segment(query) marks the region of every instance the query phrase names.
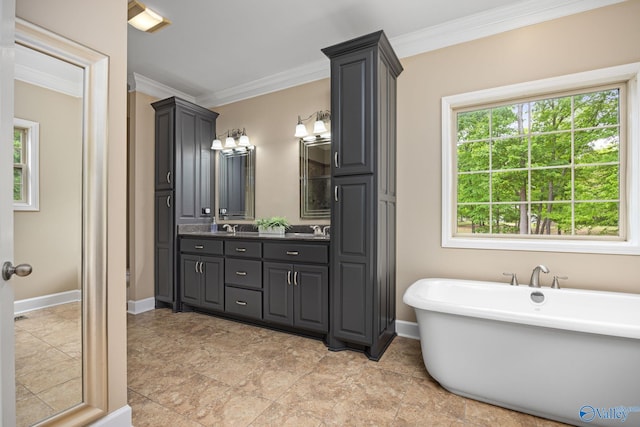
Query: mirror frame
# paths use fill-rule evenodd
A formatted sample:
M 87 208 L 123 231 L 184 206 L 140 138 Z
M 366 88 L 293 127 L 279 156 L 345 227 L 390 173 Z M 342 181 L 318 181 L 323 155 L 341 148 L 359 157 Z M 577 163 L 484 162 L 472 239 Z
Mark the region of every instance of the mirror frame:
M 17 17 L 15 23 L 15 39 L 16 43 L 78 66 L 84 70 L 83 121 L 82 227 L 82 347 L 82 402 L 35 425 L 42 426 L 57 424 L 74 425 L 85 425 L 106 415 L 108 410 L 107 343 L 107 262 L 106 258 L 107 230 L 107 146 L 108 80 L 109 60 L 107 56 Z
M 331 145 L 331 138 L 317 138 L 306 142 L 303 137 L 299 142 L 300 172 L 300 219 L 329 219 L 331 215 L 331 208 L 314 210 L 309 208 L 308 197 L 308 148 L 312 146 L 325 145 Z M 327 175 L 327 180 L 330 186 L 331 175 Z
M 228 177 L 226 171 L 226 165 L 225 158 L 232 157 L 246 156 L 248 164 L 247 171 L 248 169 L 247 183 L 245 189 L 245 195 L 247 191 L 251 191 L 250 197 L 245 197 L 247 203 L 243 214 L 229 212 L 225 215 L 219 215 L 221 220 L 251 220 L 255 219 L 255 182 L 256 148 L 255 147 L 242 151 L 226 152 L 220 150 L 218 159 L 219 171 L 219 201 L 218 208 L 226 208 L 223 205 L 223 199 L 228 197 L 227 185 Z

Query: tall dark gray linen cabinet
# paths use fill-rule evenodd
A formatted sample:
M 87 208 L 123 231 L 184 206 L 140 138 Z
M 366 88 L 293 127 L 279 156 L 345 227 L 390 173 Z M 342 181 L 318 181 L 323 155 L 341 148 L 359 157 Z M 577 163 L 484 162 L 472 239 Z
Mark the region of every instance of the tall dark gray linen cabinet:
M 331 219 L 330 269 L 331 273 L 330 296 L 330 331 L 327 345 L 334 350 L 353 348 L 362 350 L 373 360 L 379 359 L 395 335 L 396 215 L 396 79 L 403 69 L 383 30 L 321 50 L 331 59 L 332 169 L 333 201 Z
M 170 307 L 174 310 L 180 310 L 175 265 L 177 230 L 178 224 L 193 224 L 210 222 L 214 207 L 214 179 L 215 158 L 210 146 L 215 137 L 217 113 L 176 97 L 172 97 L 152 104 L 156 112 L 155 121 L 155 242 L 154 249 L 155 291 L 156 307 Z

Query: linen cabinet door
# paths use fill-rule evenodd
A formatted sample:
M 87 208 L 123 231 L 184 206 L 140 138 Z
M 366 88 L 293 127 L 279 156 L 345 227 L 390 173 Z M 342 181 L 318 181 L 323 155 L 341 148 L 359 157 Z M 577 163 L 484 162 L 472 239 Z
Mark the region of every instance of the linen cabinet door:
M 156 302 L 174 304 L 174 229 L 173 202 L 174 200 L 172 191 L 155 192 L 155 241 L 154 248 L 155 294 Z
M 332 217 L 333 230 L 331 240 L 332 271 L 331 292 L 331 334 L 337 339 L 361 344 L 370 345 L 372 338 L 373 289 L 374 266 L 373 259 L 374 208 L 373 203 L 373 175 L 368 175 L 335 177 L 333 181 L 334 187 L 334 199 Z
M 294 309 L 293 313 L 295 326 L 324 333 L 328 332 L 328 267 L 324 266 L 300 265 L 295 265 L 294 270 Z
M 201 287 L 202 295 L 201 306 L 209 309 L 222 311 L 224 308 L 224 258 L 220 257 L 201 257 L 202 268 L 202 282 Z
M 264 305 L 263 316 L 264 320 L 276 323 L 293 326 L 293 266 L 290 264 L 267 262 L 263 262 L 263 269 L 264 291 Z

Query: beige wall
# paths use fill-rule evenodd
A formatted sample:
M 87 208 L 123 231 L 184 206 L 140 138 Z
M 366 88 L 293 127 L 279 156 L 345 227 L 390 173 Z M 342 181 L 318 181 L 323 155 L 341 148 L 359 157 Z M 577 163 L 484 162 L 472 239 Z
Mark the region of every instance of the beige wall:
M 329 220 L 300 220 L 299 173 L 299 141 L 294 135 L 298 114 L 304 118 L 317 111 L 330 109 L 330 81 L 326 79 L 293 88 L 214 108 L 220 115 L 217 121 L 217 130 L 219 134 L 231 128 L 244 128 L 256 147 L 256 180 L 255 217 L 286 216 L 292 224 L 328 224 Z M 306 122 L 311 129 L 313 120 Z
M 16 300 L 80 289 L 82 188 L 82 100 L 71 96 L 22 82 L 15 81 L 15 117 L 39 123 L 39 211 L 14 211 L 14 248 L 16 262 L 29 262 L 34 268 L 33 273 L 20 282 L 20 286 L 15 287 Z
M 126 370 L 126 287 L 125 283 L 126 263 L 126 165 L 127 158 L 126 145 L 126 110 L 127 8 L 127 0 L 108 1 L 90 0 L 58 0 L 51 2 L 36 0 L 16 0 L 16 15 L 109 56 L 108 133 L 108 198 L 107 219 L 108 239 L 107 294 L 108 347 L 109 411 L 114 410 L 127 405 Z
M 568 276 L 567 287 L 633 292 L 639 292 L 640 257 L 633 256 L 511 251 L 447 249 L 440 247 L 441 231 L 441 121 L 440 100 L 444 96 L 622 64 L 640 61 L 640 25 L 640 1 L 631 1 L 529 27 L 420 55 L 402 60 L 405 70 L 398 80 L 398 246 L 397 281 L 398 319 L 414 320 L 413 312 L 401 302 L 401 296 L 412 282 L 421 277 L 447 277 L 505 281 L 502 272 L 516 272 L 523 282 L 527 280 L 533 267 L 540 263 L 547 265 L 553 273 Z M 551 278 L 544 276 L 543 284 L 548 285 Z
M 128 210 L 129 223 L 129 269 L 130 277 L 127 300 L 138 301 L 148 298 L 154 297 L 154 160 L 155 145 L 154 138 L 154 109 L 149 105 L 157 99 L 140 92 L 131 92 L 129 96 L 129 179 L 129 205 Z
M 398 219 L 397 298 L 398 320 L 415 321 L 412 310 L 402 303 L 402 296 L 407 287 L 419 278 L 435 276 L 503 281 L 502 271 L 516 272 L 524 282 L 536 264 L 545 262 L 554 273 L 568 276 L 567 287 L 633 292 L 639 292 L 640 258 L 633 256 L 511 251 L 446 249 L 441 247 L 441 166 L 440 103 L 443 96 L 627 63 L 640 61 L 640 26 L 636 25 L 640 12 L 640 1 L 634 0 L 419 55 L 401 60 L 405 69 L 398 79 Z M 293 134 L 297 117 L 330 107 L 330 84 L 328 79 L 215 108 L 219 112 L 218 131 L 244 126 L 257 147 L 256 217 L 283 215 L 299 224 L 298 147 Z M 545 286 L 550 277 L 543 277 Z M 152 184 L 147 191 L 152 194 Z

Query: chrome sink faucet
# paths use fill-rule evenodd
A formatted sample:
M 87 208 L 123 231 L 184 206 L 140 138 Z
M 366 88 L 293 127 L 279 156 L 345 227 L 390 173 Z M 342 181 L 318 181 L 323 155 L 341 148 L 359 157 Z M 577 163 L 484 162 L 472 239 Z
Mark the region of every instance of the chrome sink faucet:
M 533 270 L 530 280 L 529 286 L 532 287 L 540 288 L 539 276 L 540 272 L 541 271 L 546 274 L 550 271 L 546 266 L 542 265 L 537 265 Z
M 309 227 L 312 229 L 313 229 L 313 234 L 317 236 L 322 235 L 322 231 L 320 226 L 318 225 L 314 225 Z
M 234 233 L 236 232 L 237 225 L 224 224 L 223 227 L 227 232 Z
M 327 236 L 329 235 L 330 227 L 331 226 L 324 226 L 322 229 L 322 235 Z

